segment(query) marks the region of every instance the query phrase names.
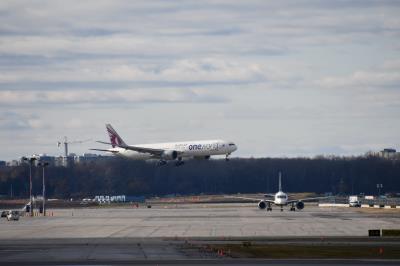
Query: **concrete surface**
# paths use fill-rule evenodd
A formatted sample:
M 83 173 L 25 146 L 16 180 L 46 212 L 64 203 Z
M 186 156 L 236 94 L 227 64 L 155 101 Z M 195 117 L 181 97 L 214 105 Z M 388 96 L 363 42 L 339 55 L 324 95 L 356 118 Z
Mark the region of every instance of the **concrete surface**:
M 258 209 L 255 204 L 169 204 L 138 208 L 109 208 L 111 207 L 48 210 L 49 217 L 23 217 L 18 221 L 8 221 L 4 218 L 0 219 L 0 264 L 15 265 L 114 265 L 141 264 L 188 264 L 204 265 L 211 264 L 240 265 L 263 264 L 281 265 L 308 264 L 322 265 L 327 262 L 333 265 L 340 265 L 342 261 L 332 260 L 258 260 L 246 259 L 240 260 L 220 257 L 214 252 L 205 251 L 198 246 L 206 246 L 210 243 L 243 243 L 240 241 L 251 241 L 255 243 L 271 243 L 320 245 L 318 244 L 368 245 L 391 246 L 400 244 L 397 238 L 366 238 L 369 229 L 399 229 L 400 210 L 321 207 L 306 205 L 305 210 L 293 212 L 286 210 L 282 212 L 278 209 L 268 212 Z M 400 261 L 384 260 L 353 260 L 342 262 L 350 265 L 365 264 L 398 264 Z
M 200 237 L 276 237 L 335 236 L 368 236 L 368 229 L 400 229 L 399 219 L 400 215 L 400 210 L 380 210 L 370 211 L 359 208 L 348 208 L 320 207 L 307 205 L 302 211 L 291 212 L 286 209 L 282 212 L 275 208 L 271 213 L 257 209 L 256 204 L 181 204 L 179 205 L 161 205 L 150 208 L 126 208 L 66 209 L 48 210 L 49 217 L 23 217 L 18 221 L 8 221 L 2 217 L 0 221 L 0 239 L 27 239 L 92 238 L 150 238 L 177 237 L 181 238 Z
M 139 260 L 179 260 L 187 258 L 186 254 L 180 250 L 180 246 L 161 241 L 143 241 L 131 239 L 127 240 L 121 239 L 115 239 L 112 241 L 106 241 L 103 239 L 94 239 L 90 240 L 80 239 L 37 240 L 36 240 L 29 240 L 18 241 L 12 240 L 0 243 L 0 256 L 2 262 L 30 262 L 50 261 L 79 262 L 84 261 L 89 262 L 109 260 L 116 262 Z
M 101 265 L 157 265 L 161 264 L 174 265 L 208 265 L 212 264 L 229 265 L 251 265 L 255 264 L 284 265 L 327 265 L 340 265 L 344 264 L 349 265 L 398 265 L 399 260 L 376 259 L 372 260 L 354 259 L 349 260 L 327 259 L 298 259 L 290 258 L 281 260 L 277 259 L 235 259 L 218 255 L 214 252 L 208 252 L 198 248 L 194 245 L 189 244 L 185 241 L 166 241 L 159 239 L 136 239 L 128 238 L 84 239 L 59 239 L 47 240 L 43 239 L 7 240 L 0 242 L 0 265 Z M 312 244 L 310 241 L 306 240 L 304 244 Z M 355 244 L 362 240 L 355 239 Z M 352 243 L 346 243 L 347 246 Z

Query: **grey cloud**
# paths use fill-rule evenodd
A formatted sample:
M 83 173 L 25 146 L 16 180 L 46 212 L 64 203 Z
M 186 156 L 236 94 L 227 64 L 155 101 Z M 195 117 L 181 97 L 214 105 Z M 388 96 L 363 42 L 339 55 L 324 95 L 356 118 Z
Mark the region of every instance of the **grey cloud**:
M 79 90 L 57 91 L 0 91 L 0 102 L 2 106 L 18 106 L 27 105 L 40 106 L 44 104 L 50 104 L 77 105 L 85 103 L 96 104 L 111 104 L 136 103 L 138 104 L 149 103 L 221 103 L 229 101 L 227 97 L 220 96 L 211 94 L 206 92 L 186 89 L 163 89 L 137 89 L 131 90 L 127 89 L 119 90 L 118 89 L 98 91 L 99 90 Z
M 0 110 L 13 109 L 16 114 L 1 115 L 2 127 L 16 129 L 3 131 L 5 136 L 30 130 L 42 136 L 40 129 L 47 127 L 46 139 L 64 134 L 64 128 L 57 123 L 79 117 L 80 121 L 68 134 L 101 134 L 92 128 L 118 117 L 122 125 L 130 126 L 133 118 L 139 126 L 144 122 L 157 126 L 151 140 L 159 140 L 161 131 L 180 138 L 215 133 L 228 136 L 243 143 L 241 150 L 261 155 L 310 154 L 322 152 L 348 152 L 377 147 L 376 143 L 396 142 L 398 129 L 399 80 L 397 63 L 383 63 L 388 58 L 399 59 L 400 5 L 398 1 L 194 1 L 38 1 L 32 2 L 0 1 Z M 148 134 L 143 129 L 131 128 L 138 131 L 136 138 L 146 140 Z M 185 123 L 190 120 L 193 125 L 190 130 L 176 133 L 176 128 L 187 128 Z M 168 115 L 178 118 L 167 122 L 160 114 L 166 114 L 166 106 Z M 38 113 L 48 124 L 37 118 L 31 117 L 25 113 Z M 323 134 L 316 129 L 316 124 L 325 126 Z M 27 147 L 27 143 L 22 141 L 21 147 Z M 383 131 L 375 128 L 391 129 Z
M 250 4 L 244 3 L 221 2 L 217 5 L 213 2 L 199 4 L 191 2 L 178 3 L 174 2 L 153 2 L 149 4 L 141 2 L 135 2 L 135 4 L 110 1 L 102 3 L 95 7 L 88 4 L 75 5 L 48 2 L 24 8 L 10 4 L 8 16 L 3 16 L 4 21 L 9 23 L 2 23 L 3 31 L 22 31 L 21 35 L 53 36 L 106 36 L 125 33 L 135 36 L 171 36 L 212 35 L 225 37 L 230 35 L 254 38 L 257 34 L 260 40 L 269 39 L 274 35 L 267 31 L 272 28 L 298 30 L 300 34 L 310 34 L 318 30 L 320 35 L 328 30 L 332 33 L 367 31 L 375 32 L 383 29 L 385 16 L 376 16 L 372 20 L 370 16 L 359 16 L 365 12 L 376 13 L 374 8 L 378 7 L 395 9 L 400 7 L 394 2 L 379 1 L 379 5 L 374 1 L 349 2 L 327 1 L 308 1 L 284 3 L 266 3 L 262 1 L 254 1 Z M 358 9 L 357 14 L 345 11 L 349 8 Z M 292 39 L 297 37 L 286 33 L 286 37 Z M 31 27 L 30 32 L 26 32 L 28 22 Z M 176 37 L 170 40 L 176 42 Z M 17 21 L 15 17 L 21 18 Z M 264 32 L 268 34 L 264 36 Z
M 0 129 L 5 130 L 12 130 L 10 131 L 17 130 L 24 130 L 31 129 L 32 127 L 29 121 L 31 119 L 35 117 L 33 116 L 28 117 L 15 112 L 11 112 L 7 111 L 5 112 L 1 112 L 0 115 Z
M 5 83 L 9 83 L 23 81 L 44 82 L 87 81 L 111 81 L 154 82 L 158 81 L 173 82 L 205 82 L 238 82 L 243 81 L 252 82 L 262 80 L 264 75 L 261 68 L 258 64 L 252 64 L 233 61 L 229 61 L 219 58 L 204 58 L 200 59 L 189 59 L 174 61 L 164 66 L 158 66 L 146 67 L 115 61 L 100 60 L 90 61 L 81 61 L 76 65 L 58 65 L 46 70 L 40 67 L 32 68 L 10 69 L 4 69 L 0 74 L 0 82 Z
M 386 61 L 381 65 L 375 66 L 369 69 L 364 69 L 355 71 L 350 75 L 346 76 L 326 77 L 316 81 L 316 85 L 327 88 L 346 89 L 353 88 L 364 89 L 368 88 L 383 89 L 387 88 L 390 89 L 396 89 L 400 88 L 400 60 L 396 60 L 392 61 Z

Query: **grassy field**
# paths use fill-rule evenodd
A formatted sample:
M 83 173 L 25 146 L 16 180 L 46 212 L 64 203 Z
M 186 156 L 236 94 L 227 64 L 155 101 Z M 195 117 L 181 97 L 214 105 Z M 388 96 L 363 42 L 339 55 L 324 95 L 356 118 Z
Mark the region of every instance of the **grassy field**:
M 322 245 L 280 245 L 254 245 L 232 244 L 228 244 L 224 245 L 213 245 L 206 247 L 214 252 L 235 258 L 257 258 L 280 259 L 331 259 L 400 259 L 400 245 L 392 246 L 379 246 L 381 245 L 368 246 Z

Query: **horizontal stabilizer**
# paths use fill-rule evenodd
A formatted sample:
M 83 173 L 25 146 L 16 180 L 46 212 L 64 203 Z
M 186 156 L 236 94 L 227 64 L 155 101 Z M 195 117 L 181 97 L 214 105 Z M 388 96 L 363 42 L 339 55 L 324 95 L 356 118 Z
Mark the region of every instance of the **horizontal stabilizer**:
M 95 149 L 93 148 L 88 150 L 99 151 L 101 151 L 114 153 L 118 153 L 118 151 L 103 149 Z
M 108 145 L 112 145 L 112 143 L 108 142 L 101 141 L 97 141 L 95 142 Z

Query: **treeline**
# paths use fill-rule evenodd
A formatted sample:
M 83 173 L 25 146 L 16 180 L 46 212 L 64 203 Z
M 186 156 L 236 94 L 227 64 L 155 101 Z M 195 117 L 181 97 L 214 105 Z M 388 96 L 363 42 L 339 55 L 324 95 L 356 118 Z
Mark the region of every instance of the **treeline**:
M 314 192 L 318 193 L 331 192 L 335 194 L 356 194 L 360 193 L 377 194 L 376 184 L 383 184 L 383 192 L 400 192 L 400 161 L 387 160 L 372 157 L 370 158 L 341 158 L 329 159 L 323 158 L 313 159 L 301 158 L 287 159 L 283 158 L 231 159 L 228 163 L 224 160 L 188 160 L 185 165 L 178 167 L 171 164 L 165 166 L 157 167 L 154 162 L 136 161 L 114 158 L 108 160 L 71 165 L 70 167 L 46 167 L 46 190 L 49 197 L 65 198 L 88 197 L 96 195 L 156 195 L 176 194 L 247 193 L 266 192 L 271 193 L 276 192 L 278 185 L 278 173 L 282 171 L 283 187 L 286 192 Z M 0 195 L 8 195 L 12 193 L 14 197 L 26 197 L 29 193 L 29 165 L 24 165 L 15 167 L 0 167 Z M 40 196 L 42 189 L 42 169 L 38 167 L 33 167 L 33 193 Z

